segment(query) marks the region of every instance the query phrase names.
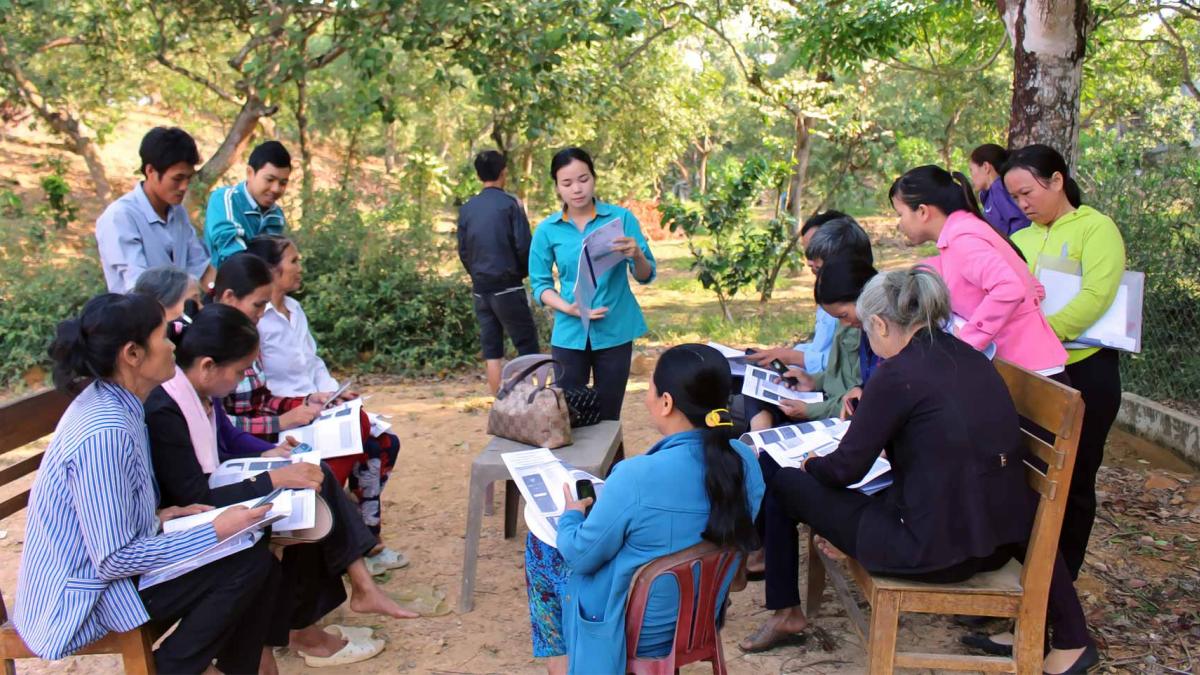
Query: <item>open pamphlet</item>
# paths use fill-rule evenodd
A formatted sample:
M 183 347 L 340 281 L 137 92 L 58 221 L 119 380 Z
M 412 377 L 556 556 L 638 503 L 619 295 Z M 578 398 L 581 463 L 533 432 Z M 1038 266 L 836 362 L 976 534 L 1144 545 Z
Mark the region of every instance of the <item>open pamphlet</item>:
M 533 535 L 550 546 L 555 546 L 559 519 L 564 512 L 565 504 L 562 485 L 569 485 L 572 493 L 578 499 L 574 485 L 579 479 L 592 481 L 597 500 L 601 497 L 604 481 L 588 473 L 569 466 L 560 461 L 549 449 L 539 448 L 531 450 L 503 453 L 502 458 L 526 503 L 524 515 L 527 526 Z
M 272 507 L 264 517 L 229 537 L 185 559 L 157 569 L 142 575 L 138 583 L 138 589 L 145 589 L 179 577 L 215 561 L 251 547 L 260 539 L 265 528 L 286 518 L 291 505 L 291 500 L 285 497 L 286 492 L 278 495 L 276 500 L 272 502 Z M 167 534 L 179 532 L 208 524 L 233 505 L 226 507 L 167 521 L 163 525 L 163 532 Z M 255 499 L 240 503 L 249 507 L 259 500 Z
M 618 216 L 584 236 L 578 262 L 574 298 L 577 305 L 580 309 L 580 317 L 585 335 L 589 329 L 590 321 L 587 310 L 593 309 L 593 302 L 600 278 L 609 270 L 626 260 L 624 256 L 613 250 L 613 241 L 624 236 L 623 224 Z
M 741 393 L 746 396 L 767 402 L 777 404 L 783 400 L 795 400 L 807 403 L 817 403 L 824 401 L 824 395 L 820 392 L 802 392 L 794 390 L 786 385 L 781 375 L 771 370 L 750 365 L 746 365 L 744 378 Z
M 812 456 L 824 456 L 836 451 L 842 439 L 850 426 L 850 421 L 829 419 L 814 423 L 808 423 L 808 430 L 801 432 L 797 427 L 806 425 L 792 425 L 754 432 L 761 444 L 753 444 L 759 452 L 765 452 L 781 467 L 799 468 L 804 460 Z M 846 487 L 870 495 L 876 493 L 891 485 L 890 462 L 881 454 L 861 480 Z M 752 434 L 742 436 L 743 442 Z
M 1143 298 L 1145 275 L 1141 272 L 1125 271 L 1123 275 L 1114 300 L 1104 315 L 1073 342 L 1063 345 L 1069 348 L 1094 347 L 1107 347 L 1134 353 L 1141 352 Z M 1064 258 L 1041 256 L 1038 262 L 1038 279 L 1045 288 L 1046 296 L 1042 303 L 1042 309 L 1046 316 L 1052 316 L 1071 302 L 1082 291 L 1082 273 L 1078 262 Z
M 220 464 L 209 478 L 209 488 L 218 488 L 252 478 L 260 473 L 283 467 L 295 462 L 303 462 L 319 464 L 320 458 L 314 450 L 309 452 L 293 454 L 291 458 L 268 458 L 254 457 L 230 459 Z M 286 535 L 294 530 L 302 530 L 314 527 L 316 523 L 316 495 L 314 490 L 286 490 L 280 494 L 280 499 L 286 499 L 288 504 L 287 517 L 276 524 L 273 530 L 276 534 Z M 282 502 L 277 500 L 272 511 L 276 512 Z M 177 521 L 168 521 L 169 524 Z
M 316 449 L 320 454 L 321 460 L 344 456 L 357 455 L 362 453 L 362 433 L 360 423 L 361 399 L 354 399 L 324 410 L 311 424 L 282 432 L 280 436 L 289 436 Z
M 722 344 L 709 341 L 707 345 L 717 350 L 728 360 L 730 368 L 731 375 L 735 377 L 745 376 L 747 364 L 746 358 L 747 354 L 745 351 L 732 348 Z

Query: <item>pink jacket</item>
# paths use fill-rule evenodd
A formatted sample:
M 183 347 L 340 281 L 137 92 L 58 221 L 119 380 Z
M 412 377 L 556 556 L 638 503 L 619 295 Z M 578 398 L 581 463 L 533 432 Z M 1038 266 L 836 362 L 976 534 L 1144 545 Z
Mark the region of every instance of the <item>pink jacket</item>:
M 952 311 L 967 320 L 957 336 L 980 351 L 994 341 L 999 357 L 1035 371 L 1064 366 L 1067 353 L 1049 325 L 1040 307 L 1044 290 L 1014 248 L 986 222 L 966 211 L 956 211 L 948 217 L 936 245 L 940 253 L 937 267 L 949 289 Z

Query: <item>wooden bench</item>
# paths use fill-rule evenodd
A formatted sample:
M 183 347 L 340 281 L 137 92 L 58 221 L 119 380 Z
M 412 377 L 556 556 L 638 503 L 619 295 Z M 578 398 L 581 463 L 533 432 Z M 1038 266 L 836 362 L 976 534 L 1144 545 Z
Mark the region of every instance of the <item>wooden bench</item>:
M 872 606 L 870 628 L 838 567 L 825 558 L 809 537 L 807 607 L 809 616 L 815 616 L 820 608 L 827 573 L 837 595 L 867 647 L 870 673 L 884 675 L 898 668 L 911 668 L 1014 673 L 1041 673 L 1046 612 L 1050 582 L 1074 463 L 1084 408 L 1080 392 L 1015 365 L 998 359 L 995 366 L 1005 381 L 1019 414 L 1041 431 L 1021 430 L 1023 441 L 1032 456 L 1044 463 L 1044 469 L 1026 460 L 1027 480 L 1040 497 L 1024 566 L 1015 560 L 999 570 L 979 575 L 959 584 L 928 584 L 872 575 L 854 560 L 846 560 L 850 574 Z M 899 616 L 903 612 L 999 617 L 1016 619 L 1014 652 L 1012 657 L 896 652 Z
M 4 454 L 51 434 L 72 398 L 53 390 L 49 390 L 27 396 L 0 406 L 0 454 Z M 131 631 L 111 633 L 77 651 L 77 655 L 118 654 L 122 656 L 126 673 L 134 675 L 151 675 L 155 672 L 152 650 L 153 643 L 162 633 L 148 625 Z M 15 659 L 38 658 L 26 646 L 9 619 L 3 597 L 0 592 L 0 660 L 5 674 L 16 675 Z M 7 486 L 34 472 L 39 468 L 44 452 L 38 453 L 0 470 L 0 486 Z M 6 518 L 26 508 L 30 494 L 29 488 L 0 502 L 0 519 Z

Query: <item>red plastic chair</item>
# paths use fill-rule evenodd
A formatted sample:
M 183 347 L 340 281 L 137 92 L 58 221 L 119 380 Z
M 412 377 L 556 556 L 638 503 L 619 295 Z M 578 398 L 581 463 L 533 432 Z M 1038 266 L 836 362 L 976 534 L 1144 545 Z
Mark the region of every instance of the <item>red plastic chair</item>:
M 626 624 L 627 658 L 626 671 L 635 675 L 673 675 L 678 668 L 693 662 L 710 661 L 716 675 L 727 674 L 716 618 L 721 586 L 739 561 L 741 554 L 734 548 L 719 548 L 711 542 L 703 542 L 685 550 L 655 560 L 642 566 L 634 576 L 627 605 Z M 678 621 L 671 653 L 661 658 L 640 658 L 636 656 L 639 637 L 651 586 L 655 579 L 666 574 L 674 575 L 680 589 Z M 700 577 L 697 594 L 694 574 L 698 567 Z

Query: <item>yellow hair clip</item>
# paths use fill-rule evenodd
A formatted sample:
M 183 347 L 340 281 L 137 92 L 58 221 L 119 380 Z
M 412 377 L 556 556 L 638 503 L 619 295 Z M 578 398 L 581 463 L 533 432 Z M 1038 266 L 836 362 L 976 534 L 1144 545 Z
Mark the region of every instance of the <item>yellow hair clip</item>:
M 705 418 L 706 425 L 711 428 L 716 427 L 727 426 L 732 427 L 733 423 L 728 409 L 720 408 L 712 411 L 707 414 Z M 721 413 L 725 413 L 724 417 Z

